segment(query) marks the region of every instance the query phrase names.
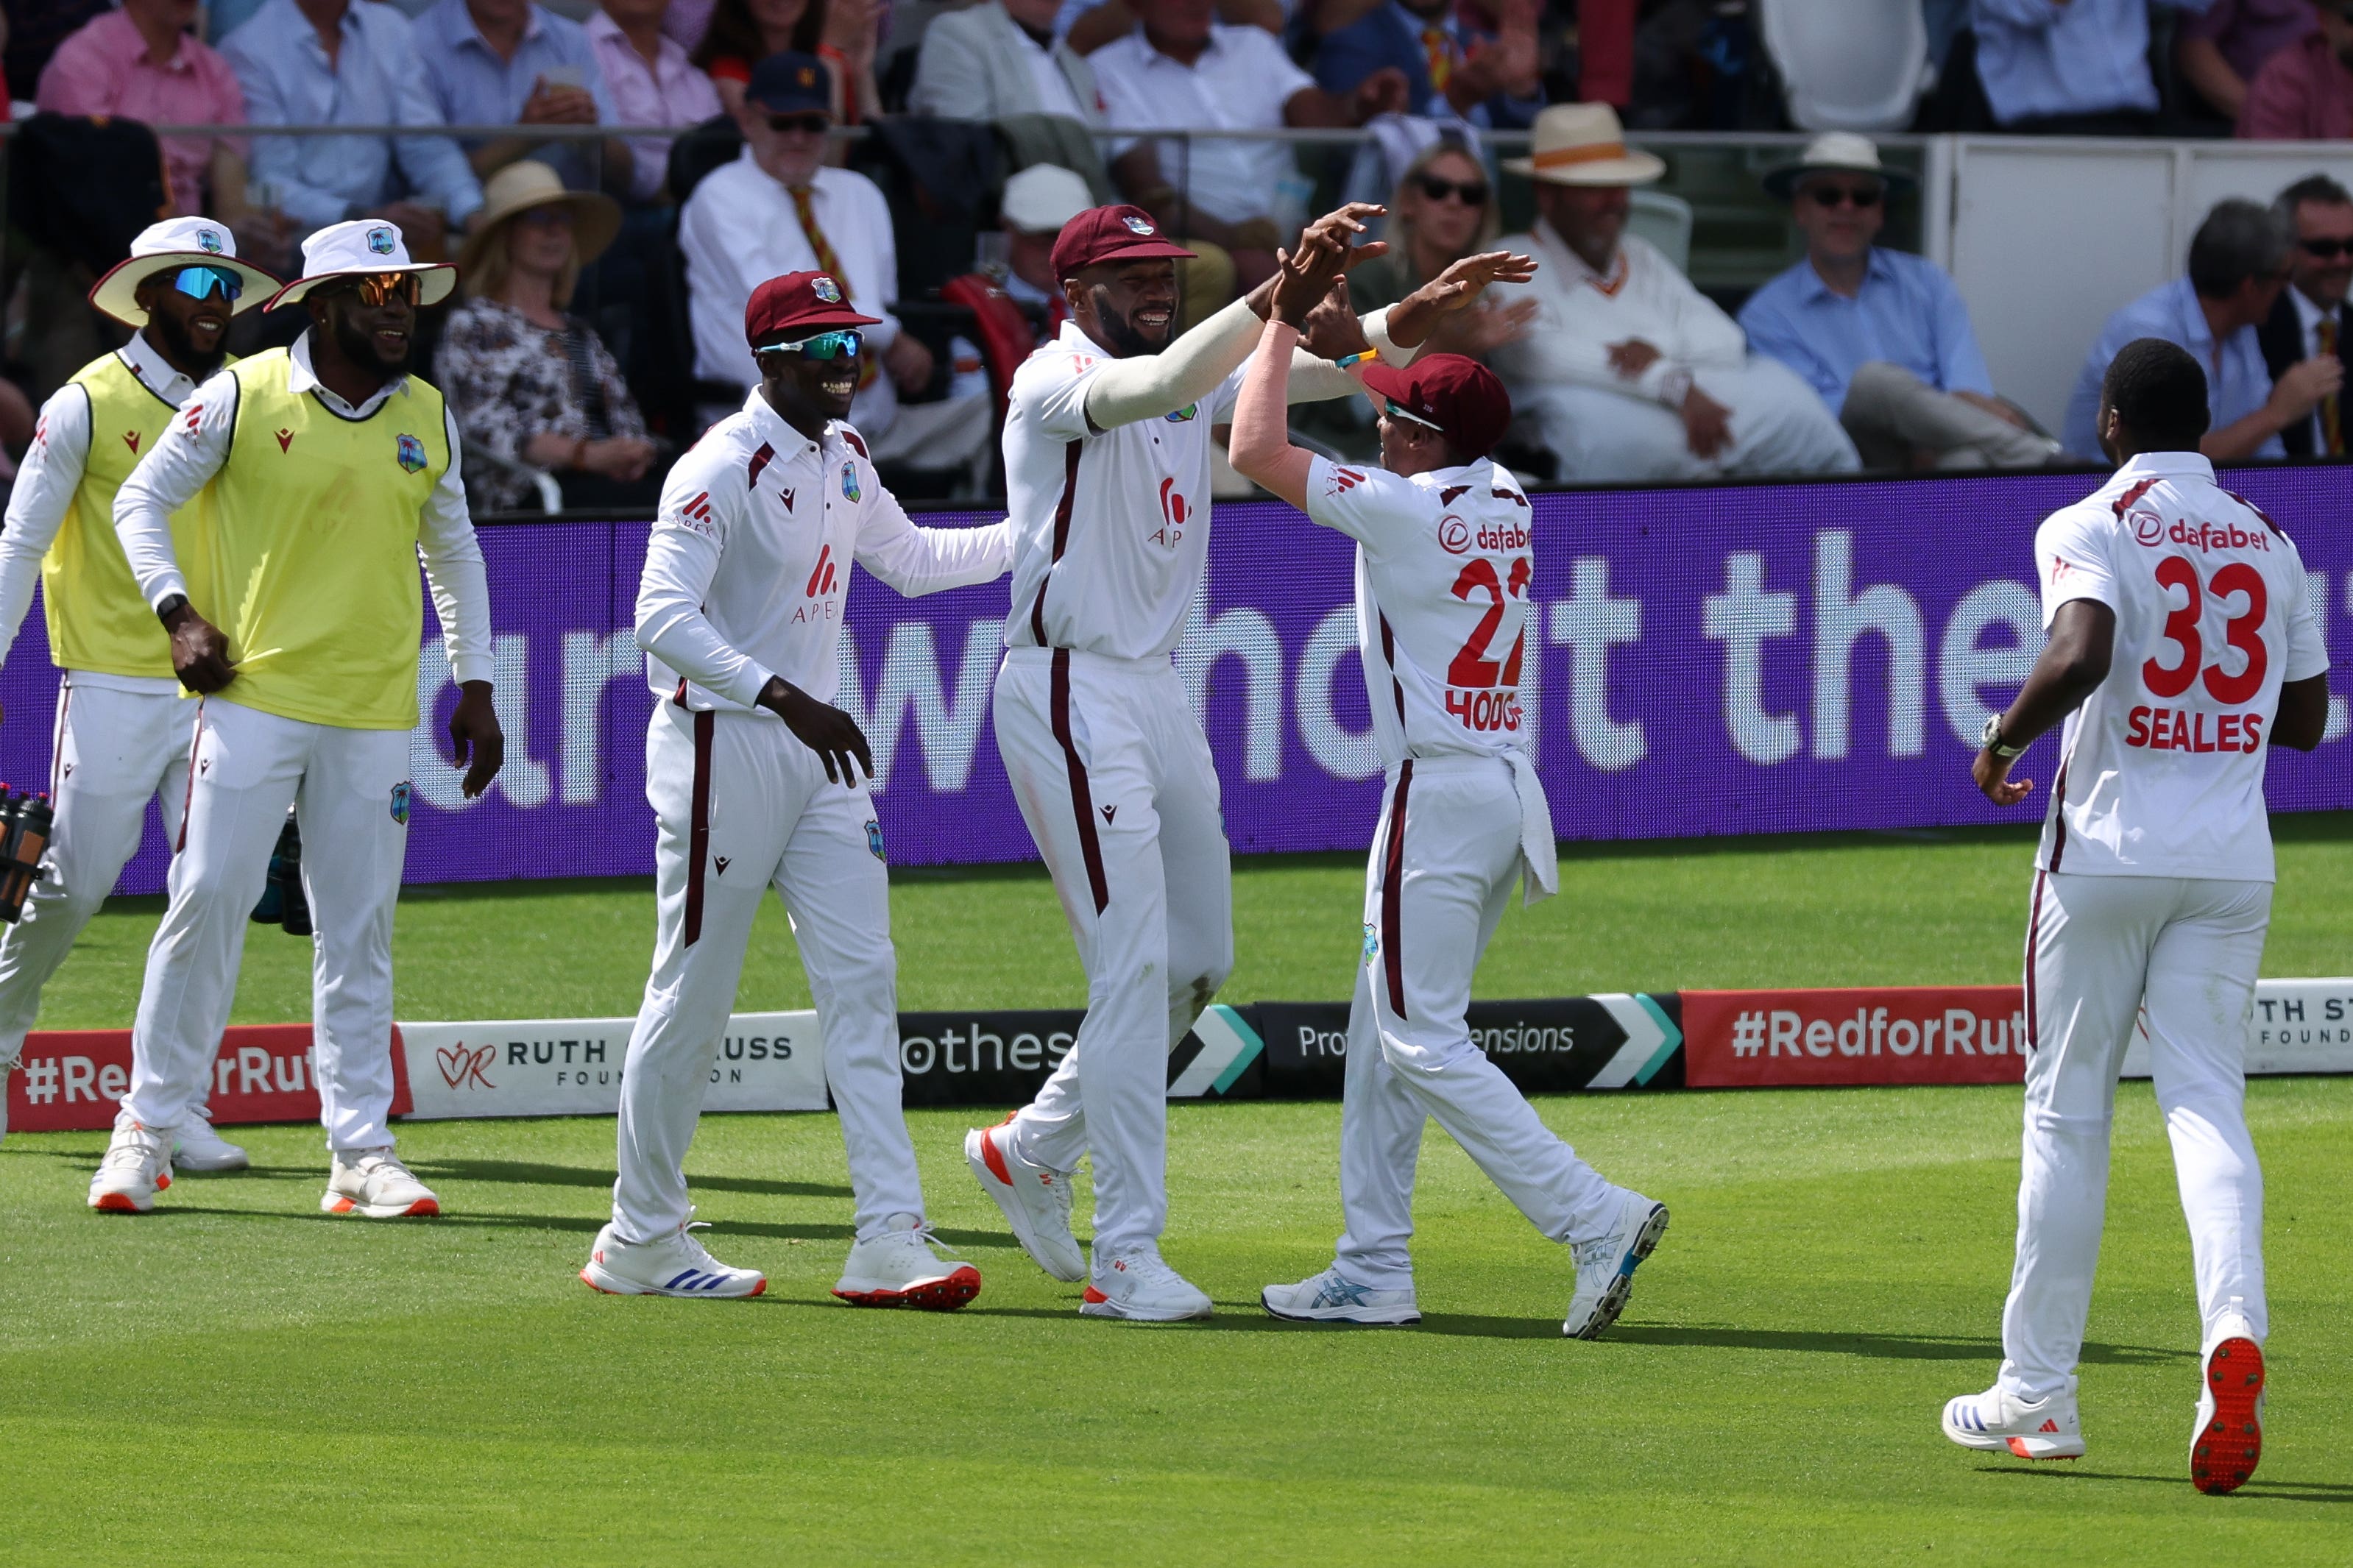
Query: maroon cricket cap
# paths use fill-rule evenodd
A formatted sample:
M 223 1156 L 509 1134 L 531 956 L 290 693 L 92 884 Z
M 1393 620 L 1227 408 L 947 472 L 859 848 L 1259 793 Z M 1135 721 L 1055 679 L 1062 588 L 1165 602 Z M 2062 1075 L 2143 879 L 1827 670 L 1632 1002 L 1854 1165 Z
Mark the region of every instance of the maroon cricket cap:
M 780 332 L 814 331 L 880 324 L 880 319 L 861 314 L 849 305 L 847 292 L 832 275 L 819 271 L 801 271 L 773 278 L 760 284 L 752 294 L 745 310 L 746 342 L 754 346 Z
M 1056 278 L 1068 279 L 1088 267 L 1110 261 L 1156 258 L 1192 259 L 1197 254 L 1159 235 L 1156 223 L 1145 209 L 1132 205 L 1107 205 L 1083 211 L 1063 226 L 1050 258 Z
M 1456 353 L 1426 355 L 1401 370 L 1375 360 L 1362 374 L 1365 386 L 1439 427 L 1465 458 L 1485 458 L 1503 438 L 1513 416 L 1509 396 L 1498 376 L 1479 362 Z

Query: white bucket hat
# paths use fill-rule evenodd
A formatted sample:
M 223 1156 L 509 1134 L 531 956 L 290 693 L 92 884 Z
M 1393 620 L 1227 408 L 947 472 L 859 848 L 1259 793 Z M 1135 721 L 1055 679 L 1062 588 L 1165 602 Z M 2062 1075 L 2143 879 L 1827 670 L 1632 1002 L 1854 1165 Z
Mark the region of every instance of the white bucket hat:
M 90 302 L 107 316 L 136 329 L 145 326 L 149 312 L 136 302 L 136 291 L 148 278 L 178 266 L 214 266 L 235 274 L 242 279 L 242 292 L 229 306 L 231 316 L 262 305 L 280 287 L 280 279 L 264 269 L 236 260 L 235 238 L 227 226 L 206 217 L 175 217 L 149 226 L 132 239 L 128 258 L 110 269 L 90 290 Z
M 417 263 L 410 259 L 398 226 L 383 219 L 359 219 L 332 224 L 315 232 L 303 243 L 303 274 L 285 286 L 269 301 L 271 310 L 301 301 L 320 283 L 338 278 L 398 272 L 419 273 L 419 304 L 436 305 L 449 296 L 457 280 L 457 268 L 445 263 Z
M 1628 149 L 1617 112 L 1609 103 L 1556 105 L 1544 110 L 1534 122 L 1530 157 L 1503 161 L 1504 170 L 1548 183 L 1586 186 L 1628 186 L 1653 183 L 1666 172 L 1663 161 L 1651 153 Z
M 1028 234 L 1057 234 L 1070 220 L 1096 204 L 1083 178 L 1069 169 L 1048 163 L 1038 163 L 1019 171 L 1006 183 L 999 206 L 1001 218 L 1015 228 Z
M 1768 194 L 1785 200 L 1793 195 L 1798 184 L 1809 174 L 1832 173 L 1868 174 L 1894 188 L 1907 188 L 1915 183 L 1909 172 L 1883 165 L 1876 145 L 1867 137 L 1850 132 L 1831 132 L 1810 142 L 1798 161 L 1778 166 L 1765 174 L 1762 184 Z

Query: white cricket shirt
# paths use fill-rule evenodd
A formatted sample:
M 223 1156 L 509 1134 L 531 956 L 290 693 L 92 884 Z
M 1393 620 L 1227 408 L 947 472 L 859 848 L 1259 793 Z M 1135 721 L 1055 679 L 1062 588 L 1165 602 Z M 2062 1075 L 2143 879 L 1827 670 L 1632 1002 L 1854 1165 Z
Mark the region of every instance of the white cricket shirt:
M 1071 321 L 1034 353 L 1014 376 L 1003 441 L 1014 555 L 1007 646 L 1060 647 L 1126 658 L 1166 658 L 1178 642 L 1206 565 L 1210 508 L 1211 425 L 1229 421 L 1248 362 L 1230 374 L 1208 398 L 1166 415 L 1091 433 L 1084 406 L 1091 377 L 1112 359 Z
M 1519 698 L 1533 573 L 1529 503 L 1513 476 L 1488 459 L 1404 478 L 1376 467 L 1334 463 L 1318 456 L 1310 462 L 1306 509 L 1310 519 L 1356 540 L 1356 590 L 1361 655 L 1378 751 L 1385 767 L 1393 769 L 1407 757 L 1525 752 L 1526 730 Z
M 815 443 L 785 421 L 755 388 L 740 411 L 717 424 L 675 465 L 664 485 L 637 600 L 636 626 L 652 690 L 692 709 L 757 711 L 756 698 L 773 674 L 828 705 L 838 696 L 839 633 L 854 562 L 910 597 L 990 580 L 1004 573 L 1011 554 L 1008 525 L 1002 522 L 975 529 L 919 529 L 878 479 L 860 436 L 849 425 L 832 421 Z
M 2066 722 L 2037 866 L 2068 873 L 2256 880 L 2275 879 L 2263 785 L 2265 754 L 2283 683 L 2324 674 L 2329 660 L 2296 547 L 2263 513 L 2217 486 L 2210 461 L 2194 452 L 2137 456 L 2094 495 L 2045 519 L 2035 540 L 2046 626 L 2064 603 L 2089 599 L 2110 606 L 2117 622 L 2108 678 Z

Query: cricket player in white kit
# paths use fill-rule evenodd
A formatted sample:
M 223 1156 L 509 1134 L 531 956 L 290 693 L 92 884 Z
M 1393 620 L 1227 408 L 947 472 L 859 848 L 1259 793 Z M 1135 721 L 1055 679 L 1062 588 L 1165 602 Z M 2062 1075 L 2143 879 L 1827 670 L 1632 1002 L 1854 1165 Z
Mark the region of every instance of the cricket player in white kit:
M 1230 416 L 1243 363 L 1258 340 L 1269 290 L 1263 288 L 1169 342 L 1176 304 L 1175 262 L 1192 254 L 1162 237 L 1140 207 L 1093 208 L 1065 224 L 1052 255 L 1073 315 L 1016 374 L 1003 440 L 1016 553 L 1006 652 L 993 696 L 995 733 L 1025 820 L 1053 878 L 1089 977 L 1089 1009 L 1074 1047 L 1036 1099 L 1000 1126 L 967 1136 L 966 1162 L 1032 1258 L 1058 1279 L 1090 1277 L 1069 1223 L 1070 1173 L 1092 1146 L 1097 1194 L 1092 1276 L 1080 1310 L 1088 1315 L 1165 1321 L 1208 1314 L 1210 1300 L 1161 1260 L 1157 1241 L 1166 1223 L 1166 1058 L 1231 971 L 1230 879 L 1217 778 L 1205 738 L 1171 660 L 1206 569 L 1212 426 Z M 1366 321 L 1364 335 L 1406 360 L 1434 313 L 1411 299 Z M 1334 365 L 1311 360 L 1296 375 L 1292 395 L 1303 400 L 1352 395 L 1355 383 Z M 1323 217 L 1309 232 L 1362 229 L 1354 206 Z
M 40 583 L 52 660 L 61 668 L 50 785 L 56 815 L 45 878 L 34 885 L 23 918 L 0 935 L 0 1084 L 37 1017 L 41 993 L 139 847 L 147 800 L 158 801 L 167 837 L 178 836 L 195 713 L 172 669 L 169 638 L 139 593 L 112 526 L 113 500 L 123 478 L 161 437 L 183 401 L 224 363 L 223 345 L 233 316 L 261 305 L 280 285 L 267 271 L 236 260 L 234 237 L 224 224 L 186 216 L 152 225 L 132 241 L 130 255 L 91 289 L 93 306 L 136 331 L 128 343 L 83 367 L 46 403 L 9 499 L 0 546 L 0 660 L 13 643 Z M 248 1156 L 211 1130 L 201 1094 L 175 1135 L 172 1162 L 182 1170 L 242 1170 Z M 5 1094 L 0 1094 L 0 1134 L 5 1131 Z M 174 516 L 175 531 L 192 525 L 185 512 Z
M 292 347 L 246 358 L 201 385 L 117 493 L 114 521 L 131 572 L 171 637 L 172 663 L 183 684 L 200 693 L 179 852 L 170 870 L 170 903 L 152 944 L 133 1032 L 133 1076 L 88 1200 L 98 1210 L 145 1213 L 166 1184 L 169 1138 L 195 1111 L 234 996 L 247 925 L 290 803 L 311 847 L 301 870 L 315 928 L 312 1068 L 332 1162 L 322 1209 L 380 1219 L 438 1214 L 438 1199 L 395 1156 L 388 1120 L 393 1095 L 391 941 L 410 809 L 409 742 L 417 723 L 422 557 L 460 693 L 449 728 L 470 797 L 486 790 L 504 754 L 491 692 L 489 604 L 483 563 L 459 480 L 458 432 L 438 389 L 407 373 L 417 308 L 448 296 L 455 268 L 409 262 L 397 227 L 379 219 L 323 227 L 304 243 L 305 273 L 272 302 L 306 304 L 311 325 Z M 194 505 L 191 571 L 183 570 L 169 518 Z
M 980 1291 L 977 1269 L 938 1254 L 902 1107 L 893 957 L 882 837 L 867 783 L 873 764 L 856 721 L 835 707 L 841 624 L 854 562 L 909 596 L 995 580 L 1011 561 L 1009 528 L 918 529 L 879 479 L 861 436 L 844 420 L 858 388 L 864 317 L 828 273 L 803 270 L 761 283 L 747 304 L 744 332 L 762 378 L 739 412 L 715 425 L 670 474 L 649 542 L 635 619 L 657 702 L 648 731 L 647 792 L 658 819 L 656 955 L 623 1069 L 613 1216 L 596 1238 L 581 1279 L 607 1293 L 744 1298 L 765 1289 L 763 1274 L 718 1263 L 694 1237 L 683 1165 L 737 988 L 753 921 L 770 887 L 784 899 L 814 994 L 856 1203 L 856 1237 L 835 1295 L 854 1304 L 955 1310 Z
M 1529 754 L 1519 694 L 1533 577 L 1531 509 L 1514 477 L 1487 457 L 1511 422 L 1510 398 L 1492 371 L 1460 354 L 1430 355 L 1405 370 L 1373 364 L 1356 374 L 1380 410 L 1381 468 L 1338 465 L 1290 444 L 1283 409 L 1295 324 L 1340 274 L 1338 247 L 1308 244 L 1277 276 L 1271 322 L 1241 390 L 1230 449 L 1237 470 L 1356 542 L 1356 601 L 1366 690 L 1388 788 L 1367 868 L 1363 949 L 1352 1003 L 1342 1129 L 1342 1199 L 1347 1224 L 1330 1268 L 1299 1283 L 1267 1286 L 1261 1300 L 1271 1316 L 1297 1321 L 1391 1326 L 1419 1321 L 1409 1250 L 1414 1173 L 1426 1121 L 1433 1116 L 1546 1237 L 1571 1247 L 1577 1274 L 1564 1331 L 1597 1339 L 1623 1310 L 1636 1266 L 1651 1253 L 1669 1221 L 1666 1206 L 1605 1180 L 1551 1130 L 1470 1036 L 1466 1019 L 1473 973 L 1519 882 L 1530 904 L 1556 891 L 1555 838 L 1547 804 Z M 1493 270 L 1497 281 L 1525 282 L 1535 264 L 1505 254 Z M 1447 303 L 1467 305 L 1478 290 L 1466 281 Z
M 2031 898 L 2024 980 L 2028 1056 L 2017 1256 L 2002 1326 L 2005 1360 L 1991 1389 L 1948 1402 L 1941 1426 L 1955 1443 L 2039 1459 L 2084 1454 L 2075 1382 L 2103 1225 L 2114 1089 L 2137 1017 L 2149 1039 L 2155 1093 L 2169 1135 L 2190 1238 L 2201 1327 L 2201 1391 L 2189 1461 L 2200 1491 L 2229 1492 L 2248 1479 L 2260 1458 L 2267 1313 L 2262 1252 L 2263 1179 L 2244 1117 L 2243 1046 L 2275 880 L 2262 779 L 2270 744 L 2312 750 L 2326 728 L 2327 655 L 2295 545 L 2265 515 L 2219 487 L 2197 444 L 2208 426 L 2207 382 L 2196 360 L 2174 344 L 2146 338 L 2126 346 L 2107 371 L 2099 416 L 2104 445 L 2122 467 L 2098 492 L 2048 517 L 2035 537 L 2049 642 L 2014 703 L 1988 724 L 1973 774 L 1997 805 L 2021 803 L 2033 786 L 2008 776 L 2014 757 L 2063 718 L 2064 731 Z

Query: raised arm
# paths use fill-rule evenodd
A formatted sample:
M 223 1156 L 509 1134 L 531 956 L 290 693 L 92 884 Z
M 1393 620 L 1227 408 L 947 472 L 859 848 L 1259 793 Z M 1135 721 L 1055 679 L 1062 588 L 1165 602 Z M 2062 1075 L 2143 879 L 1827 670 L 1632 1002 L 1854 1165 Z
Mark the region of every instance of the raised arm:
M 874 500 L 862 515 L 854 552 L 858 563 L 901 595 L 912 597 L 994 580 L 1010 568 L 1013 539 L 1010 521 L 1005 521 L 977 528 L 927 528 L 915 525 L 893 495 L 876 481 L 872 481 Z
M 1322 300 L 1342 286 L 1346 259 L 1345 244 L 1311 236 L 1303 240 L 1297 253 L 1285 257 L 1273 278 L 1269 322 L 1262 342 L 1241 385 L 1229 440 L 1229 458 L 1237 471 L 1281 499 L 1304 509 L 1312 455 L 1290 442 L 1287 413 L 1292 359 L 1301 325 Z

